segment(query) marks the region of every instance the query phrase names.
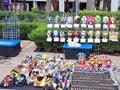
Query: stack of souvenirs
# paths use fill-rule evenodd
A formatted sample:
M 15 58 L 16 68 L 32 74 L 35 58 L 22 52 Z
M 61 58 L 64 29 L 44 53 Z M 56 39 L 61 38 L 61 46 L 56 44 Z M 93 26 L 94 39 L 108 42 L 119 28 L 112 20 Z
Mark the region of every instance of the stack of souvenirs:
M 107 17 L 109 16 L 100 17 L 99 15 L 95 16 L 83 16 L 80 18 L 79 16 L 75 16 L 73 19 L 73 16 L 66 16 L 64 13 L 62 17 L 61 15 L 61 17 L 57 15 L 54 19 L 52 17 L 48 17 L 48 24 L 47 22 L 49 30 L 47 32 L 47 41 L 50 42 L 54 41 L 55 42 L 64 42 L 69 41 L 67 42 L 71 41 L 84 43 L 88 42 L 86 43 L 93 43 L 108 42 L 108 38 L 111 41 L 118 41 L 118 34 L 117 30 L 116 17 L 114 16 Z
M 44 90 L 70 90 L 70 86 L 72 79 L 73 74 L 77 72 L 83 72 L 92 73 L 96 72 L 102 73 L 107 72 L 111 70 L 112 62 L 107 56 L 103 55 L 93 55 L 89 57 L 89 60 L 86 59 L 86 55 L 83 53 L 81 53 L 77 54 L 78 58 L 78 59 L 76 62 L 72 63 L 64 63 L 63 60 L 63 56 L 59 54 L 57 58 L 53 55 L 48 56 L 47 54 L 42 55 L 39 53 L 37 53 L 34 59 L 31 55 L 27 55 L 25 60 L 24 60 L 15 68 L 2 80 L 1 85 L 3 87 L 7 87 L 12 86 L 10 87 L 17 86 L 22 86 L 27 85 L 27 86 L 31 85 L 35 87 L 42 87 L 46 89 Z

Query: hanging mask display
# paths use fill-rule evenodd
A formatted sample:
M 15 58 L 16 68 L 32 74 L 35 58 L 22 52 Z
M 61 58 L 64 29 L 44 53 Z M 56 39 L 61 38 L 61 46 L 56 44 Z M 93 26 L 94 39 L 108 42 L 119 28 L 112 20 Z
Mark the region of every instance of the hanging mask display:
M 74 40 L 72 41 L 77 42 L 79 42 L 79 37 L 78 39 L 79 34 L 79 30 L 76 29 L 74 32 Z
M 59 41 L 59 35 L 58 30 L 54 30 L 53 33 L 54 37 L 54 41 L 57 42 Z
M 108 40 L 108 31 L 103 31 L 102 36 L 102 42 L 107 42 Z
M 110 32 L 109 33 L 109 40 L 112 41 L 118 42 L 118 32 L 114 31 Z
M 98 14 L 95 18 L 95 28 L 101 28 L 101 18 Z
M 95 17 L 93 16 L 88 16 L 87 18 L 88 28 L 93 28 L 95 21 Z
M 60 32 L 60 42 L 65 42 L 65 33 L 62 29 Z
M 86 41 L 86 32 L 87 31 L 83 30 L 81 32 L 81 42 L 85 43 Z
M 109 29 L 109 21 L 110 23 L 109 18 L 108 16 L 104 16 L 102 21 L 103 23 L 103 28 L 105 29 Z
M 87 26 L 87 17 L 85 16 L 84 15 L 81 19 L 81 27 L 84 28 Z
M 91 31 L 88 31 L 88 42 L 91 43 L 93 42 L 93 30 L 89 30 Z
M 66 41 L 71 42 L 72 40 L 73 32 L 70 30 L 68 32 L 68 40 Z
M 52 41 L 52 30 L 48 30 L 47 33 L 47 41 L 50 42 Z
M 116 17 L 115 16 L 111 16 L 110 19 L 110 28 L 116 28 Z
M 99 30 L 95 32 L 95 43 L 100 43 L 100 31 Z

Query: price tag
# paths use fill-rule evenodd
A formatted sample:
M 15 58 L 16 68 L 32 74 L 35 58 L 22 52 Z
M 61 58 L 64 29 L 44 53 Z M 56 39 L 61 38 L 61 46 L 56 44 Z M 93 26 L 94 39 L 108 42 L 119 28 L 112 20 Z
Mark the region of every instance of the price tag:
M 116 28 L 114 24 L 110 24 L 110 28 Z
M 47 42 L 52 42 L 52 38 L 47 38 Z
M 67 26 L 68 28 L 72 28 L 72 24 L 68 24 Z
M 72 40 L 72 38 L 68 38 L 67 41 L 67 42 L 71 42 Z
M 93 39 L 91 38 L 89 38 L 88 41 L 88 43 L 93 43 Z
M 95 43 L 100 43 L 100 39 L 95 39 Z
M 52 28 L 52 24 L 48 24 L 47 28 L 48 26 L 48 28 Z
M 93 25 L 88 25 L 88 28 L 93 28 Z
M 105 43 L 109 40 L 104 38 L 103 37 L 102 42 L 106 42 Z
M 101 28 L 101 24 L 95 24 L 95 28 Z
M 104 24 L 106 25 L 103 25 L 104 30 L 105 29 L 108 29 L 108 25 Z
M 54 24 L 54 28 L 59 28 L 59 24 Z
M 87 25 L 85 24 L 81 24 L 82 29 L 83 28 L 86 28 Z
M 79 28 L 79 24 L 74 24 L 74 28 Z
M 67 26 L 65 24 L 61 24 L 61 28 L 65 28 Z
M 54 42 L 59 42 L 59 38 L 54 38 Z
M 78 38 L 74 38 L 73 41 L 75 42 L 79 42 L 79 39 Z
M 86 41 L 86 39 L 80 39 L 80 42 L 85 43 Z
M 59 42 L 65 42 L 65 38 L 63 38 L 59 40 L 61 41 Z

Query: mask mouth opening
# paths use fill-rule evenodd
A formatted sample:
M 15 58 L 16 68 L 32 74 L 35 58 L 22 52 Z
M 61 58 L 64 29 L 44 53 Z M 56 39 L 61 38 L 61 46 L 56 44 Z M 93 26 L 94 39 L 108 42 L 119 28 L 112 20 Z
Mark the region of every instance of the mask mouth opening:
M 41 81 L 43 78 L 44 77 L 38 76 L 37 79 L 39 81 Z

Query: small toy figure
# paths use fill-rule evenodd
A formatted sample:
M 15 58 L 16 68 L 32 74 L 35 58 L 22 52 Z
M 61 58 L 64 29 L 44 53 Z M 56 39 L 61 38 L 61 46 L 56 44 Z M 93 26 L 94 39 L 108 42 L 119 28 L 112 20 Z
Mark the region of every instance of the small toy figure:
M 109 17 L 108 16 L 104 16 L 102 20 L 103 24 L 103 28 L 108 29 L 109 29 L 110 23 Z
M 47 20 L 48 25 L 49 24 L 52 24 L 53 20 L 52 22 L 52 17 L 50 15 Z
M 87 24 L 87 18 L 88 17 L 84 16 L 81 18 L 82 24 Z
M 81 33 L 82 39 L 85 39 L 86 35 L 86 31 L 84 30 L 82 30 Z
M 96 31 L 95 34 L 96 39 L 100 39 L 100 31 Z
M 47 38 L 52 38 L 52 30 L 48 30 L 47 33 Z
M 77 54 L 78 58 L 78 63 L 80 67 L 81 70 L 85 70 L 86 58 L 86 54 L 82 52 Z
M 67 18 L 65 14 L 63 14 L 61 18 L 61 24 L 66 24 L 67 20 Z
M 15 85 L 20 86 L 22 86 L 26 84 L 26 76 L 24 74 L 20 74 L 16 79 L 15 81 Z
M 54 38 L 58 38 L 58 34 L 59 36 L 58 31 L 59 30 L 54 30 L 53 32 Z
M 35 87 L 44 87 L 46 83 L 47 78 L 44 74 L 41 73 L 40 75 L 39 73 L 35 79 L 34 84 Z
M 88 63 L 89 61 L 89 65 L 88 68 L 93 71 L 94 70 L 96 70 L 96 61 L 94 57 L 90 57 Z
M 56 15 L 54 19 L 54 24 L 59 24 L 60 22 L 60 16 Z
M 98 14 L 95 18 L 95 23 L 97 24 L 101 24 L 101 18 Z
M 76 29 L 74 32 L 74 38 L 78 38 L 79 34 L 79 30 Z
M 88 36 L 91 40 L 93 37 L 93 31 L 91 30 L 89 31 L 88 32 Z
M 104 31 L 103 34 L 103 38 L 106 39 L 108 38 L 108 31 Z
M 75 24 L 79 24 L 80 22 L 80 17 L 79 16 L 75 16 L 74 18 L 74 22 Z
M 110 19 L 110 28 L 116 28 L 116 17 L 115 16 L 111 16 Z
M 96 59 L 97 63 L 97 70 L 99 71 L 103 71 L 104 69 L 103 65 L 103 61 L 99 59 Z
M 65 33 L 62 29 L 60 32 L 60 40 L 61 42 L 65 42 Z
M 70 30 L 68 32 L 68 42 L 71 41 L 72 41 L 73 32 Z
M 111 68 L 112 64 L 112 61 L 109 59 L 105 61 L 105 66 L 107 70 Z
M 69 24 L 73 24 L 73 17 L 71 16 L 70 15 L 67 19 L 67 23 Z
M 94 25 L 95 21 L 95 20 L 94 16 L 89 16 L 88 15 L 87 20 L 88 25 Z
M 14 75 L 10 74 L 10 75 L 5 76 L 1 83 L 1 86 L 6 87 L 13 86 L 15 82 L 14 83 L 15 79 Z

